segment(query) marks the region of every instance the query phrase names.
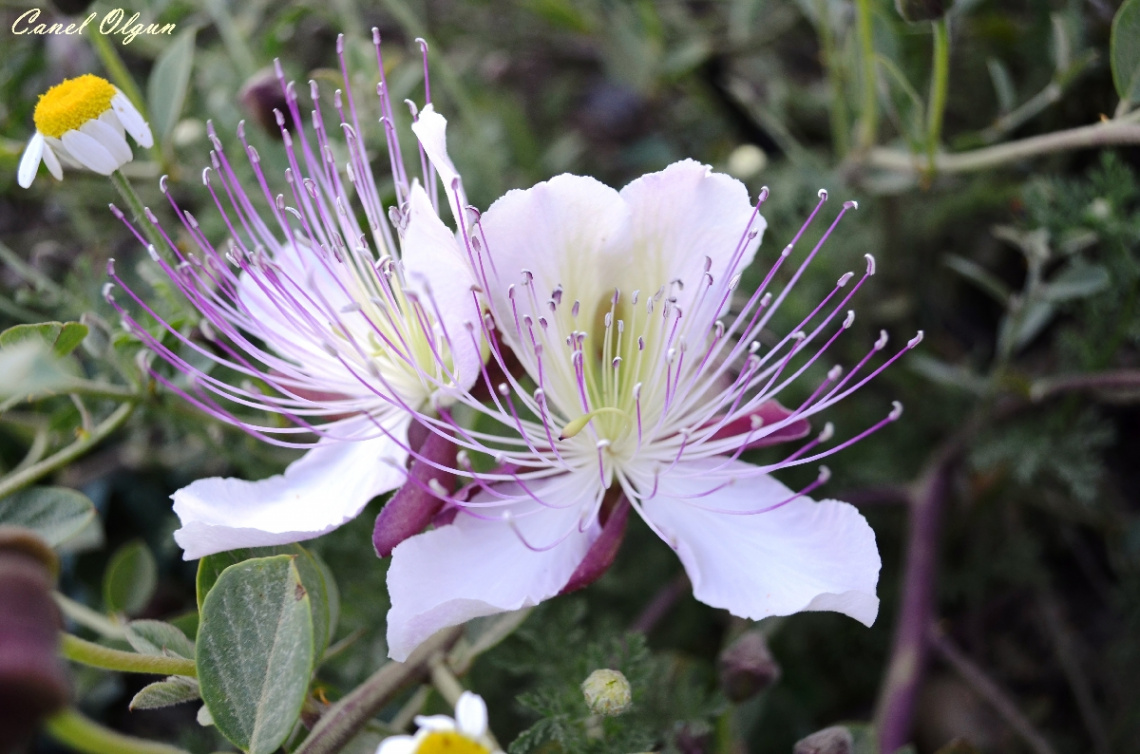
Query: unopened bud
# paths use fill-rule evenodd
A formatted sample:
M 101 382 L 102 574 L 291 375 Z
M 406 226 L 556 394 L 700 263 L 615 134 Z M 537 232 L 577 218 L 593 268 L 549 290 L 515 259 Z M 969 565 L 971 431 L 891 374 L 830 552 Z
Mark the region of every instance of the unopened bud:
M 762 632 L 757 629 L 753 629 L 744 633 L 721 653 L 719 660 L 720 685 L 727 698 L 735 703 L 745 701 L 771 686 L 778 680 L 781 674 L 781 668 L 772 656 Z
M 953 2 L 946 2 L 946 0 L 895 0 L 896 9 L 900 16 L 909 23 L 913 23 L 939 20 L 946 14 Z
M 625 676 L 619 671 L 608 669 L 599 669 L 591 673 L 581 686 L 587 705 L 592 713 L 607 716 L 617 716 L 627 711 L 631 705 L 631 686 Z
M 18 744 L 29 738 L 43 719 L 66 705 L 69 695 L 68 677 L 57 653 L 58 639 L 61 622 L 60 614 L 50 595 L 58 565 L 54 552 L 32 530 L 13 526 L 0 526 L 0 744 Z
M 854 742 L 852 734 L 845 726 L 835 726 L 824 729 L 812 734 L 796 743 L 793 750 L 793 754 L 851 754 L 854 750 Z
M 242 88 L 239 94 L 239 98 L 244 110 L 271 136 L 279 140 L 282 138 L 275 111 L 282 112 L 287 109 L 288 103 L 280 83 L 272 69 L 265 69 L 251 77 Z

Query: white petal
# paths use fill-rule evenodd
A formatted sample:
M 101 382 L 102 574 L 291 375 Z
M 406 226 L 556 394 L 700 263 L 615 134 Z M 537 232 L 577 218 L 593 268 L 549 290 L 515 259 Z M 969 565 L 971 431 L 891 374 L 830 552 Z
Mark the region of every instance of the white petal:
M 712 262 L 710 270 L 717 288 L 728 283 L 732 276 L 744 270 L 752 260 L 766 225 L 764 217 L 757 217 L 751 228 L 759 232 L 752 241 L 746 242 L 730 272 L 729 265 L 742 241 L 754 208 L 744 184 L 728 175 L 712 172 L 708 166 L 688 160 L 672 164 L 662 171 L 642 176 L 622 189 L 621 196 L 628 204 L 632 220 L 632 238 L 636 252 L 625 278 L 635 275 L 655 287 L 679 278 L 684 284 L 683 290 L 676 293 L 679 305 L 689 318 L 691 327 L 704 328 L 720 314 L 713 309 L 723 299 L 723 295 L 706 294 L 701 314 L 690 307 L 701 294 L 707 256 Z
M 323 442 L 290 465 L 283 474 L 255 482 L 229 478 L 201 479 L 174 493 L 174 509 L 183 526 L 173 534 L 188 560 L 235 548 L 284 544 L 312 538 L 336 528 L 355 517 L 373 497 L 401 485 L 406 477 L 397 467 L 406 463 L 406 453 L 391 438 L 381 437 L 356 441 Z M 334 426 L 342 436 L 369 435 L 379 432 L 368 418 L 354 417 Z M 403 414 L 385 423 L 391 433 L 404 443 L 409 419 Z
M 110 175 L 122 165 L 121 161 L 116 160 L 109 150 L 92 137 L 77 130 L 72 130 L 63 134 L 60 139 L 68 154 L 84 167 L 92 171 L 105 175 Z
M 580 328 L 569 316 L 575 298 L 582 302 L 580 317 L 584 323 L 595 323 L 596 307 L 608 306 L 615 285 L 608 269 L 628 263 L 629 246 L 616 239 L 628 237 L 629 211 L 615 190 L 591 178 L 563 174 L 526 190 L 512 190 L 498 200 L 484 213 L 482 224 L 498 275 L 488 272 L 488 285 L 501 336 L 513 349 L 533 377 L 538 374 L 531 347 L 519 348 L 519 335 L 512 311 L 517 310 L 520 319 L 528 313 L 536 322 L 538 317 L 560 316 L 566 333 Z M 545 387 L 556 405 L 577 407 L 577 387 L 573 380 L 551 380 Z M 553 315 L 545 304 L 560 284 L 567 293 L 557 313 Z M 534 310 L 529 292 L 522 286 L 524 269 L 533 273 L 534 294 L 540 309 Z M 607 262 L 613 247 L 619 248 L 625 261 Z M 515 288 L 514 308 L 507 294 L 511 285 Z M 635 287 L 648 288 L 650 283 Z
M 464 226 L 468 223 L 464 216 L 466 200 L 461 184 L 458 185 L 459 193 L 458 202 L 452 184 L 459 179 L 459 174 L 448 154 L 446 146 L 446 119 L 434 111 L 434 105 L 429 103 L 420 111 L 418 119 L 412 124 L 412 129 L 422 145 L 431 163 L 439 174 L 442 185 L 441 190 L 445 193 L 457 226 Z
M 403 662 L 418 644 L 444 627 L 458 625 L 473 618 L 533 606 L 561 592 L 600 530 L 596 521 L 581 532 L 578 525 L 583 506 L 594 504 L 598 485 L 571 473 L 527 483 L 533 493 L 559 509 L 546 508 L 532 501 L 510 504 L 517 526 L 532 547 L 550 547 L 540 551 L 529 550 L 509 524 L 497 518 L 503 508 L 471 508 L 471 512 L 494 520 L 483 520 L 462 510 L 452 524 L 409 538 L 394 549 L 387 581 L 392 605 L 387 618 L 389 656 Z M 514 482 L 500 486 L 499 491 L 511 496 L 524 494 Z M 484 491 L 471 502 L 497 500 Z
M 334 260 L 321 261 L 313 249 L 285 244 L 274 253 L 273 261 L 280 270 L 274 273 L 277 285 L 262 271 L 254 276 L 242 271 L 239 283 L 239 302 L 250 317 L 244 328 L 263 340 L 275 353 L 302 367 L 307 374 L 320 376 L 325 382 L 324 387 L 328 392 L 349 395 L 370 394 L 344 365 L 325 350 L 324 343 L 343 336 L 334 334 L 334 321 L 344 326 L 360 342 L 367 343 L 371 331 L 360 312 L 350 311 L 351 301 L 335 274 L 344 272 L 345 268 Z M 356 282 L 349 280 L 343 284 L 351 291 Z
M 488 723 L 487 707 L 481 696 L 470 691 L 464 691 L 457 701 L 455 708 L 457 726 L 460 732 L 469 737 L 478 739 L 483 737 L 487 731 Z
M 401 241 L 401 258 L 409 288 L 423 295 L 425 308 L 439 316 L 452 348 L 453 372 L 459 390 L 468 390 L 479 373 L 482 357 L 477 341 L 472 339 L 466 324 L 471 323 L 478 338 L 480 331 L 480 311 L 472 292 L 475 280 L 466 252 L 461 250 L 455 236 L 436 215 L 424 189 L 417 183 L 412 189 L 409 204 L 409 220 Z M 425 294 L 430 287 L 430 298 Z
M 108 150 L 112 156 L 120 165 L 130 162 L 133 158 L 133 154 L 124 136 L 112 126 L 99 119 L 86 122 L 80 129 L 81 132 L 93 138 Z
M 402 735 L 396 735 L 384 739 L 378 748 L 376 754 L 415 754 L 417 747 L 414 736 Z
M 118 90 L 111 100 L 112 108 L 126 130 L 141 147 L 148 148 L 154 145 L 153 136 L 148 124 L 126 95 Z
M 57 180 L 63 180 L 63 170 L 59 159 L 56 155 L 51 145 L 45 142 L 43 152 L 43 160 L 53 177 Z
M 45 150 L 45 144 L 43 135 L 37 131 L 29 141 L 22 155 L 18 168 L 18 184 L 23 188 L 29 188 L 35 177 Z
M 844 613 L 869 626 L 874 622 L 880 604 L 875 592 L 881 563 L 873 531 L 854 506 L 830 499 L 817 503 L 802 497 L 770 511 L 751 515 L 733 515 L 703 510 L 695 506 L 750 512 L 787 500 L 794 493 L 770 476 L 742 477 L 724 488 L 700 497 L 733 474 L 742 475 L 754 469 L 748 464 L 732 461 L 727 475 L 709 470 L 725 461 L 715 458 L 679 463 L 668 476 L 662 477 L 658 494 L 644 504 L 645 515 L 672 540 L 693 585 L 695 597 L 705 603 L 753 620 L 808 610 L 830 610 Z
M 104 112 L 100 115 L 98 120 L 113 128 L 120 136 L 125 136 L 125 131 L 121 121 L 116 113 L 112 109 Z
M 414 719 L 417 726 L 421 729 L 432 731 L 452 731 L 456 730 L 456 721 L 451 717 L 444 715 L 433 715 L 429 716 L 417 715 Z

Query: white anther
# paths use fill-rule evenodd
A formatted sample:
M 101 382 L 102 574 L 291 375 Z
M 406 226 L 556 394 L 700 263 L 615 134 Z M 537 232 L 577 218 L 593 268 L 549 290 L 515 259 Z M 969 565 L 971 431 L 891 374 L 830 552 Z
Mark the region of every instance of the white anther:
M 438 479 L 433 478 L 428 481 L 428 488 L 439 497 L 447 497 L 447 491 Z
M 834 365 L 829 371 L 827 375 L 828 381 L 835 381 L 842 375 L 843 371 L 843 367 L 840 365 Z
M 756 354 L 760 348 L 761 344 L 758 340 L 754 340 L 749 344 L 748 349 L 749 354 Z
M 852 278 L 854 273 L 849 271 L 840 277 L 837 282 L 837 287 L 841 288 L 845 286 Z
M 919 330 L 915 336 L 909 341 L 907 345 L 908 349 L 912 349 L 918 345 L 922 341 L 924 337 L 924 331 Z
M 849 329 L 853 324 L 855 320 L 855 310 L 849 310 L 842 325 L 843 329 Z
M 873 276 L 876 272 L 876 263 L 874 257 L 869 253 L 865 255 L 865 259 L 867 264 L 866 273 L 869 276 Z
M 503 382 L 496 387 L 501 396 L 508 396 L 510 391 L 507 383 Z
M 635 401 L 638 401 L 642 387 L 642 383 L 638 381 L 633 387 L 632 392 L 632 396 Z
M 767 307 L 770 303 L 772 298 L 772 293 L 765 293 L 762 297 L 759 303 L 759 307 L 762 309 Z
M 217 333 L 212 323 L 207 319 L 202 319 L 199 324 L 199 327 L 203 336 L 209 341 L 216 341 L 218 337 Z
M 820 484 L 825 483 L 831 478 L 831 472 L 829 468 L 825 465 L 821 465 L 819 473 L 817 480 Z
M 891 421 L 897 420 L 901 416 L 903 412 L 903 405 L 898 401 L 892 401 L 892 409 L 888 416 Z
M 881 330 L 880 335 L 873 348 L 876 351 L 882 350 L 887 345 L 889 338 L 888 334 L 885 330 Z
M 108 282 L 103 285 L 102 290 L 102 294 L 103 298 L 109 302 L 113 301 L 113 296 L 112 292 L 115 284 Z
M 826 201 L 828 197 L 828 193 L 826 189 L 822 188 L 818 192 L 818 197 L 823 200 Z
M 609 447 L 611 444 L 610 440 L 604 438 L 597 441 L 596 445 L 597 449 L 601 450 Z
M 858 210 L 858 202 L 855 200 L 849 200 L 844 203 L 844 207 L 847 209 L 853 209 Z
M 757 430 L 764 426 L 765 422 L 763 417 L 759 414 L 751 414 L 749 418 L 750 428 L 753 430 Z
M 160 262 L 160 258 L 156 248 L 153 244 L 148 244 L 147 251 L 152 260 L 156 262 Z
M 834 436 L 834 426 L 831 422 L 827 422 L 817 438 L 818 442 L 823 443 L 828 441 Z

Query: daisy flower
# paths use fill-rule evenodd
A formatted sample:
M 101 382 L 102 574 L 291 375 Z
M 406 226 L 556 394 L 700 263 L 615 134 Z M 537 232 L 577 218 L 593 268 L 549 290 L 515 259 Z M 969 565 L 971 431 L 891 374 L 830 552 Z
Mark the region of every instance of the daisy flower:
M 855 320 L 847 304 L 876 269 L 869 255 L 861 275 L 846 273 L 807 317 L 779 337 L 769 327 L 774 315 L 852 203 L 846 203 L 820 240 L 787 277 L 800 238 L 824 207 L 825 193 L 802 229 L 778 255 L 754 294 L 734 301 L 742 271 L 754 260 L 766 223 L 759 210 L 768 190 L 753 204 L 742 183 L 689 160 L 638 179 L 619 192 L 589 178 L 565 175 L 498 199 L 464 236 L 491 310 L 481 325 L 502 378 L 482 373 L 492 401 L 466 404 L 482 415 L 481 432 L 458 428 L 446 412 L 429 422 L 436 431 L 453 433 L 461 449 L 457 470 L 469 483 L 450 496 L 436 527 L 396 546 L 388 576 L 392 606 L 387 618 L 390 655 L 398 661 L 439 628 L 489 614 L 528 606 L 591 582 L 612 562 L 631 508 L 680 556 L 698 600 L 750 619 L 809 610 L 838 610 L 870 626 L 877 614 L 880 560 L 873 531 L 854 506 L 833 500 L 813 501 L 808 495 L 827 480 L 826 468 L 805 488 L 794 492 L 771 475 L 778 470 L 817 462 L 899 418 L 898 404 L 879 423 L 827 448 L 832 425 L 776 461 L 758 466 L 739 459 L 744 450 L 807 437 L 810 419 L 854 393 L 921 339 L 921 333 L 874 370 L 867 367 L 888 342 L 885 332 L 863 359 L 846 371 L 837 365 L 790 409 L 778 403 Z M 431 159 L 443 158 L 440 141 L 422 140 Z M 491 471 L 469 460 L 476 452 L 494 460 Z M 508 349 L 526 374 L 511 374 Z
M 125 326 L 175 369 L 175 378 L 153 369 L 152 377 L 205 412 L 272 444 L 308 450 L 280 475 L 258 481 L 223 478 L 200 479 L 172 495 L 181 526 L 174 535 L 188 559 L 234 548 L 288 543 L 318 536 L 355 517 L 374 496 L 403 485 L 410 452 L 446 458 L 448 443 L 413 436 L 412 411 L 429 415 L 469 387 L 481 371 L 481 345 L 469 335 L 481 316 L 471 290 L 475 283 L 462 247 L 438 215 L 436 173 L 425 165 L 422 182 L 405 168 L 385 79 L 379 33 L 372 32 L 379 70 L 376 111 L 386 138 L 397 204 L 383 207 L 363 140 L 362 113 L 351 93 L 342 36 L 337 47 L 345 87 L 330 98 L 339 120 L 333 128 L 326 127 L 317 85 L 310 81 L 311 113 L 304 117 L 295 87 L 276 66 L 288 111 L 276 114 L 289 165 L 277 194 L 262 169 L 259 155 L 239 127 L 238 137 L 256 182 L 248 193 L 211 125 L 211 163 L 201 177 L 227 228 L 229 237 L 214 242 L 161 184 L 188 243 L 174 243 L 147 209 L 148 219 L 166 242 L 162 253 L 150 246 L 151 256 L 201 315 L 194 337 L 166 322 L 109 267 L 108 299 L 121 313 Z M 151 335 L 111 294 L 116 285 L 166 330 L 166 336 Z M 414 518 L 388 522 L 398 540 L 401 525 L 411 534 L 427 522 Z M 433 111 L 429 85 L 423 114 L 443 128 L 445 121 Z M 463 195 L 456 175 L 452 194 Z
M 456 703 L 454 719 L 445 715 L 417 716 L 415 721 L 419 729 L 414 736 L 400 735 L 386 738 L 377 750 L 377 754 L 485 754 L 500 753 L 489 736 L 487 709 L 484 701 L 478 694 L 464 690 Z
M 34 120 L 37 131 L 28 143 L 18 167 L 18 184 L 24 188 L 30 188 L 42 160 L 56 180 L 63 180 L 62 167 L 87 169 L 105 175 L 110 175 L 134 158 L 125 136 L 127 132 L 143 148 L 153 147 L 153 137 L 147 122 L 123 92 L 106 80 L 90 73 L 62 81 L 41 95 L 34 111 Z

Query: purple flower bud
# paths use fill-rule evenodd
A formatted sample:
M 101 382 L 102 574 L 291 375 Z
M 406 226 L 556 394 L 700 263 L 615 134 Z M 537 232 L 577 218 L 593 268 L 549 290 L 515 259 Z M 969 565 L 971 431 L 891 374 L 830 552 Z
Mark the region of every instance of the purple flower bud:
M 781 669 L 770 653 L 767 643 L 761 631 L 754 629 L 746 632 L 739 637 L 726 649 L 720 655 L 719 664 L 720 685 L 726 696 L 735 703 L 745 701 L 771 686 L 778 680 L 781 674 Z
M 57 653 L 58 636 L 61 625 L 60 615 L 50 593 L 58 565 L 53 551 L 33 532 L 22 527 L 0 526 L 0 743 L 0 751 L 8 744 L 18 745 L 29 738 L 43 718 L 65 706 L 69 697 L 69 681 Z
M 847 728 L 842 726 L 835 726 L 824 729 L 812 734 L 796 743 L 793 750 L 793 754 L 851 754 L 854 749 L 854 743 L 853 736 Z
M 281 129 L 277 123 L 275 112 L 285 112 L 288 106 L 282 87 L 272 69 L 266 69 L 254 75 L 243 87 L 238 96 L 244 109 L 271 137 L 281 140 Z

